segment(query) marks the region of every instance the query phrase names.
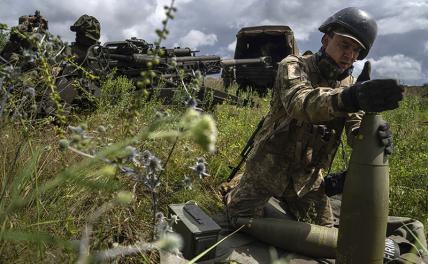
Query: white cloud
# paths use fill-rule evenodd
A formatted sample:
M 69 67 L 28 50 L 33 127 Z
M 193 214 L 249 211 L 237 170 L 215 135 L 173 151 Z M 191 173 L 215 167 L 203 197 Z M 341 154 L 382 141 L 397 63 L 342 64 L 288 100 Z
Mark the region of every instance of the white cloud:
M 361 72 L 363 68 L 364 64 L 366 60 L 361 60 L 363 61 L 357 61 L 353 64 L 354 68 L 353 72 L 353 76 L 357 77 Z
M 406 1 L 398 0 L 390 0 L 383 3 L 385 4 L 380 4 L 376 2 L 373 2 L 368 10 L 377 18 L 378 28 L 378 34 L 382 35 L 404 33 L 416 30 L 426 30 L 428 27 L 428 1 L 424 0 L 410 0 Z
M 391 56 L 386 56 L 382 57 L 377 60 L 373 59 L 369 59 L 372 65 L 372 72 L 374 78 L 395 78 L 401 80 L 416 80 L 425 78 L 425 77 L 422 71 L 421 63 L 413 59 L 402 54 L 398 54 Z
M 422 37 L 428 28 L 428 0 L 380 0 L 376 1 L 362 0 L 339 1 L 335 0 L 322 0 L 318 1 L 304 0 L 271 0 L 267 1 L 247 0 L 197 0 L 176 0 L 175 5 L 178 9 L 175 19 L 168 22 L 169 36 L 161 45 L 171 47 L 175 44 L 200 49 L 202 54 L 215 54 L 226 56 L 233 54 L 235 36 L 241 27 L 265 25 L 287 25 L 292 28 L 301 50 L 317 50 L 320 46 L 321 33 L 317 30 L 324 20 L 340 9 L 350 6 L 355 6 L 366 10 L 374 16 L 378 23 L 378 33 L 383 38 L 395 39 L 393 44 L 376 42 L 376 48 L 369 54 L 374 57 L 387 56 L 394 58 L 393 54 L 403 54 L 404 59 L 417 58 L 420 64 L 411 62 L 408 69 L 410 76 L 424 75 L 428 77 L 428 36 Z M 164 6 L 170 4 L 170 0 L 77 0 L 69 1 L 47 0 L 1 0 L 0 22 L 13 26 L 17 24 L 18 16 L 32 14 L 37 9 L 48 18 L 50 31 L 54 34 L 62 36 L 65 41 L 74 41 L 75 34 L 69 30 L 69 26 L 81 15 L 86 14 L 94 16 L 101 22 L 101 41 L 117 41 L 132 37 L 142 38 L 149 42 L 154 42 L 157 38 L 154 30 L 162 27 L 161 21 L 165 18 Z M 418 42 L 418 49 L 408 47 L 409 36 L 414 36 L 410 41 Z M 417 40 L 414 40 L 415 30 L 421 30 Z M 421 74 L 415 65 L 422 67 Z
M 184 37 L 180 38 L 180 45 L 184 47 L 197 48 L 201 46 L 213 46 L 218 40 L 216 35 L 214 34 L 206 34 L 198 30 L 191 29 Z
M 234 52 L 236 47 L 237 42 L 236 40 L 234 41 L 227 46 L 227 50 L 233 52 Z

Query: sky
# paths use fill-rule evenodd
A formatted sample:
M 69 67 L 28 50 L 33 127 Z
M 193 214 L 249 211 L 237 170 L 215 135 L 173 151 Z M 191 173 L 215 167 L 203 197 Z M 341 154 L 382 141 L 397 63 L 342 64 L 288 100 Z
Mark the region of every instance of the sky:
M 200 50 L 199 55 L 219 55 L 225 58 L 232 58 L 234 53 L 236 34 L 241 27 L 265 25 L 289 25 L 294 32 L 301 53 L 307 50 L 316 51 L 320 48 L 322 35 L 317 28 L 331 15 L 341 9 L 352 6 L 365 10 L 375 18 L 378 24 L 378 36 L 367 58 L 372 64 L 372 78 L 397 78 L 404 84 L 417 85 L 428 83 L 428 0 L 353 0 L 349 1 L 329 0 L 206 0 L 176 0 L 174 4 L 177 9 L 176 17 L 167 24 L 170 33 L 163 46 L 170 48 L 177 46 Z M 0 0 L 0 22 L 13 26 L 17 24 L 19 16 L 33 14 L 35 10 L 40 10 L 42 15 L 48 19 L 50 32 L 61 37 L 65 41 L 72 42 L 75 34 L 68 29 L 80 15 L 87 14 L 97 17 L 101 24 L 101 42 L 122 40 L 132 37 L 142 38 L 153 43 L 156 39 L 155 29 L 162 27 L 161 21 L 165 18 L 164 6 L 170 4 L 171 0 L 4 0 Z M 360 72 L 364 61 L 357 61 L 355 65 L 354 76 Z

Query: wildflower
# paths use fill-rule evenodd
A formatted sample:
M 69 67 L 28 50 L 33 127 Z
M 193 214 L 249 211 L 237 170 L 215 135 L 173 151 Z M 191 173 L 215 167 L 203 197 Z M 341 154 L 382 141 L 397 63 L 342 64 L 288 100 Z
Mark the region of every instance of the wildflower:
M 34 98 L 35 97 L 35 93 L 36 93 L 34 88 L 32 87 L 27 88 L 24 92 L 26 94 L 30 95 L 31 98 Z
M 179 219 L 177 215 L 171 215 L 171 219 L 169 221 L 170 224 L 174 224 L 172 223 L 177 224 L 179 220 Z
M 200 179 L 204 178 L 202 177 L 210 176 L 210 175 L 206 173 L 206 166 L 204 162 L 200 162 L 201 160 L 200 158 L 193 167 L 188 167 L 191 169 L 195 172 Z M 202 160 L 204 161 L 203 158 Z
M 194 122 L 195 122 L 199 119 L 201 114 L 197 111 L 192 108 L 189 108 L 183 116 L 181 120 L 181 125 L 183 128 L 184 129 L 190 129 Z
M 189 108 L 193 109 L 199 112 L 202 112 L 203 110 L 203 109 L 198 107 L 198 105 L 197 100 L 192 97 L 189 97 L 187 101 L 185 101 L 185 105 Z
M 198 122 L 197 121 L 191 129 L 191 133 L 193 136 L 195 141 L 205 150 L 210 152 L 214 152 L 215 150 L 215 145 L 217 138 L 217 130 L 214 119 L 209 115 L 202 115 Z
M 98 125 L 97 131 L 100 133 L 105 133 L 107 129 L 105 129 L 107 128 L 101 125 L 99 127 Z
M 77 144 L 82 140 L 82 136 L 79 134 L 74 134 L 71 138 L 71 143 L 73 144 Z
M 157 212 L 155 215 L 156 222 L 161 222 L 165 221 L 166 218 L 162 212 Z
M 169 117 L 170 115 L 168 111 L 162 110 L 158 110 L 156 111 L 155 112 L 155 116 L 160 119 L 161 118 Z
M 125 166 L 119 166 L 119 169 L 124 173 L 129 175 L 133 175 L 135 174 L 135 170 L 129 167 Z
M 183 241 L 181 237 L 181 236 L 176 233 L 169 233 L 164 235 L 163 235 L 161 239 L 156 243 L 159 249 L 162 250 L 170 252 L 175 254 L 179 254 L 179 252 L 183 245 Z
M 155 215 L 155 220 L 156 224 L 154 228 L 155 228 L 155 232 L 157 237 L 160 238 L 164 236 L 167 232 L 172 232 L 172 228 L 169 225 L 167 221 L 167 219 L 162 212 L 157 212 Z
M 66 139 L 61 139 L 59 142 L 60 150 L 64 150 L 68 148 L 69 146 L 69 141 Z
M 144 166 L 148 166 L 150 162 L 150 160 L 152 157 L 153 156 L 151 152 L 147 150 L 144 150 L 142 156 L 143 164 Z
M 182 181 L 184 189 L 188 190 L 192 190 L 192 179 L 190 177 L 186 176 L 184 176 L 184 179 Z
M 130 192 L 125 191 L 121 191 L 117 193 L 116 200 L 119 204 L 126 205 L 131 203 L 134 197 L 132 193 Z
M 125 150 L 128 155 L 128 159 L 131 161 L 132 161 L 135 166 L 141 166 L 141 164 L 138 159 L 139 156 L 140 158 L 140 153 L 136 148 L 131 146 L 127 146 L 125 149 Z
M 193 97 L 189 97 L 187 101 L 185 102 L 186 106 L 190 107 L 191 108 L 195 108 L 197 106 L 197 102 Z
M 68 126 L 68 129 L 73 133 L 81 135 L 84 133 L 84 128 L 83 130 L 82 126 L 78 125 L 80 126 L 72 127 L 74 126 Z
M 217 130 L 215 122 L 211 116 L 206 114 L 201 114 L 194 109 L 190 108 L 183 117 L 181 121 L 181 125 L 183 130 L 187 132 L 204 150 L 212 152 L 215 150 L 215 145 L 217 138 Z
M 164 169 L 162 168 L 160 159 L 159 159 L 153 155 L 152 156 L 150 159 L 150 161 L 148 167 L 151 171 L 156 172 Z
M 156 111 L 155 114 L 156 118 L 163 118 L 164 116 L 162 112 L 160 111 Z
M 175 216 L 174 218 L 168 219 L 167 216 L 166 218 L 162 212 L 157 212 L 155 215 L 155 223 L 156 221 L 155 230 L 156 234 L 158 238 L 164 238 L 167 233 L 170 233 L 174 232 L 171 225 L 172 225 L 173 221 L 175 224 L 177 220 L 178 222 L 178 218 Z
M 106 177 L 110 177 L 115 175 L 116 171 L 116 167 L 115 167 L 111 165 L 107 165 L 105 166 L 99 170 L 99 174 Z
M 145 186 L 149 188 L 152 192 L 155 192 L 157 187 L 161 186 L 160 185 L 160 181 L 158 176 L 152 172 L 150 172 L 146 174 L 144 181 Z

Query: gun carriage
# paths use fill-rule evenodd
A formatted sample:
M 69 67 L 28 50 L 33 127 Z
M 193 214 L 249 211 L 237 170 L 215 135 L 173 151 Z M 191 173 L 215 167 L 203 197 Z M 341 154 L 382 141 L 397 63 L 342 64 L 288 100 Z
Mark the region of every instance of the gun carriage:
M 154 77 L 148 90 L 153 91 L 158 90 L 157 94 L 168 102 L 173 96 L 180 86 L 186 86 L 192 82 L 199 74 L 203 77 L 210 75 L 220 74 L 223 68 L 239 65 L 261 64 L 266 65 L 270 64 L 270 57 L 249 58 L 240 60 L 238 59 L 224 59 L 215 55 L 195 55 L 199 51 L 188 48 L 182 48 L 178 47 L 172 48 L 156 47 L 142 39 L 133 38 L 123 41 L 108 42 L 103 45 L 94 45 L 88 50 L 87 59 L 87 66 L 96 73 L 102 75 L 115 69 L 118 75 L 123 75 L 134 81 L 140 81 L 144 78 L 141 73 L 145 71 L 151 71 L 155 73 Z M 210 93 L 213 97 L 213 104 L 218 103 L 226 100 L 232 103 L 236 103 L 238 98 L 219 90 L 212 89 L 203 84 L 197 95 L 198 99 L 203 99 Z

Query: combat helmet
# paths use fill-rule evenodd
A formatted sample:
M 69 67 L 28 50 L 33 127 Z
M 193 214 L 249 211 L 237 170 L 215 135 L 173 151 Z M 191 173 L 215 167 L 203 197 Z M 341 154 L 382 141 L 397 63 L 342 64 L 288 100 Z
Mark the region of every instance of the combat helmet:
M 100 24 L 98 20 L 94 17 L 85 14 L 78 18 L 78 19 L 70 28 L 71 31 L 76 32 L 76 42 L 82 42 L 82 44 L 87 44 L 91 45 L 96 43 L 100 38 Z
M 333 31 L 339 30 L 346 33 L 341 34 L 350 37 L 354 39 L 365 48 L 361 51 L 357 59 L 360 60 L 364 59 L 366 57 L 374 42 L 377 34 L 377 24 L 370 14 L 365 11 L 355 7 L 348 7 L 337 12 L 325 20 L 323 24 L 319 28 L 320 32 L 327 33 Z

